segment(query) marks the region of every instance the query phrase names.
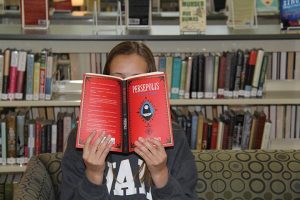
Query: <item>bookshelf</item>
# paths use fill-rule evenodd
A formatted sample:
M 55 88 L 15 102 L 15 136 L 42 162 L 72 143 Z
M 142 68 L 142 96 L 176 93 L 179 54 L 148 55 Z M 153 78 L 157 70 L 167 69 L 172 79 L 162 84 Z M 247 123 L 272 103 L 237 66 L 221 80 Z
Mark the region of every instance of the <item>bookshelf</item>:
M 260 25 L 258 28 L 249 30 L 234 30 L 230 29 L 225 26 L 216 25 L 208 26 L 205 34 L 192 35 L 190 34 L 180 35 L 179 26 L 172 25 L 162 26 L 157 25 L 152 26 L 151 30 L 126 30 L 125 27 L 106 26 L 76 25 L 51 25 L 48 30 L 22 30 L 20 25 L 0 25 L 0 49 L 11 48 L 30 50 L 34 52 L 38 52 L 45 48 L 51 49 L 53 53 L 76 53 L 107 52 L 115 45 L 120 42 L 126 40 L 139 40 L 143 41 L 151 48 L 154 53 L 177 53 L 188 52 L 192 53 L 201 52 L 220 52 L 235 49 L 241 49 L 262 48 L 267 52 L 295 51 L 300 52 L 300 36 L 299 32 L 280 32 L 280 25 Z M 300 80 L 285 81 L 279 80 L 266 82 L 266 91 L 263 98 L 235 99 L 173 99 L 170 101 L 171 105 L 274 105 L 300 105 Z M 0 107 L 31 107 L 64 106 L 80 106 L 80 93 L 73 94 L 54 94 L 52 101 L 0 101 Z M 0 166 L 0 173 L 12 171 L 24 171 L 25 167 L 13 166 Z M 293 143 L 292 147 L 296 148 L 300 141 L 298 139 L 295 141 L 277 141 L 278 148 L 283 148 L 287 145 Z

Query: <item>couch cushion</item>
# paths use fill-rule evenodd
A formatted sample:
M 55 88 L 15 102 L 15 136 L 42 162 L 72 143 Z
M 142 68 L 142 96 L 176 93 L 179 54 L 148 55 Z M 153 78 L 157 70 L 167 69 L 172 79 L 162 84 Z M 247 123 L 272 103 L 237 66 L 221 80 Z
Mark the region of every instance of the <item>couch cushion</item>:
M 34 156 L 30 160 L 28 164 L 27 169 L 24 174 L 21 181 L 20 182 L 17 190 L 14 194 L 15 200 L 31 200 L 35 199 L 40 200 L 55 200 L 54 191 L 52 186 L 52 182 L 44 165 L 41 161 Z
M 275 151 L 253 150 L 242 151 L 228 150 L 221 150 L 217 151 L 194 151 L 195 159 L 198 172 L 198 181 L 196 190 L 200 199 L 270 199 L 295 199 L 300 196 L 300 150 L 284 151 Z
M 60 195 L 60 187 L 62 180 L 61 162 L 63 154 L 64 153 L 58 152 L 60 153 L 50 153 L 40 154 L 38 157 L 42 163 L 43 163 L 46 168 L 51 179 L 56 199 L 58 199 Z

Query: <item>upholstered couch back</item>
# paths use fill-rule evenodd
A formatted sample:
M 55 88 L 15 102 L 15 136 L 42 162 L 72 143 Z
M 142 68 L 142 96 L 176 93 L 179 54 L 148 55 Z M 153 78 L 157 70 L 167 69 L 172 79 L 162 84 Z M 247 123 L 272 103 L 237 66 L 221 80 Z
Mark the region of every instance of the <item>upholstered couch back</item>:
M 273 199 L 284 199 L 282 200 L 300 199 L 300 150 L 294 151 L 275 151 L 253 150 L 242 151 L 228 150 L 222 150 L 218 151 L 208 151 L 194 152 L 196 164 L 198 172 L 198 181 L 196 191 L 200 199 L 258 199 L 264 200 Z
M 218 151 L 193 151 L 198 172 L 198 181 L 196 191 L 200 199 L 260 199 L 278 199 L 295 200 L 300 198 L 300 150 L 284 151 L 275 151 L 253 150 L 244 151 L 224 150 Z M 60 192 L 59 187 L 62 178 L 61 165 L 62 153 L 56 153 L 54 154 L 42 154 L 37 157 L 33 157 L 30 161 L 16 193 L 14 195 L 14 199 L 21 200 L 33 199 L 46 200 L 59 199 Z

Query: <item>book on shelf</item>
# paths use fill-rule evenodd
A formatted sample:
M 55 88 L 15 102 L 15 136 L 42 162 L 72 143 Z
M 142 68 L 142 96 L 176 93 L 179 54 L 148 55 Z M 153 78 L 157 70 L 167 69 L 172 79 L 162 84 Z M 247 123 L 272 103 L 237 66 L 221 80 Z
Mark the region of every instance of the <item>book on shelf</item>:
M 279 1 L 280 15 L 280 21 L 281 29 L 283 30 L 296 29 L 300 29 L 300 3 L 299 1 L 281 0 Z
M 32 1 L 21 0 L 21 18 L 22 28 L 25 29 L 47 29 L 49 25 L 49 9 L 48 0 L 30 0 Z
M 206 29 L 206 1 L 204 0 L 180 0 L 179 3 L 179 8 L 180 32 L 184 33 L 185 32 L 204 32 Z
M 281 0 L 256 0 L 256 8 L 258 13 L 263 14 L 275 14 L 279 13 L 279 1 Z
M 168 90 L 166 78 L 165 74 L 161 72 L 153 72 L 129 77 L 124 79 L 117 77 L 106 75 L 88 73 L 84 74 L 83 80 L 79 119 L 78 124 L 78 130 L 76 143 L 76 147 L 83 148 L 87 138 L 93 131 L 103 131 L 107 134 L 111 134 L 113 144 L 112 151 L 121 152 L 132 152 L 135 146 L 134 143 L 140 137 L 150 137 L 158 139 L 166 147 L 174 145 L 173 139 L 169 106 Z

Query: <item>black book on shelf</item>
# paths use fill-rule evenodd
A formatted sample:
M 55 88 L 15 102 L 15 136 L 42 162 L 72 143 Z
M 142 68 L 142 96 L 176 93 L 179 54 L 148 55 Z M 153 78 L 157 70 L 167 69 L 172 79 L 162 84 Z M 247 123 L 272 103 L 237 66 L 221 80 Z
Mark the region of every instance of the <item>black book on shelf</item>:
M 198 81 L 197 94 L 197 98 L 203 98 L 204 96 L 204 76 L 206 76 L 205 63 L 205 59 L 206 59 L 204 55 L 202 54 L 197 56 L 198 60 L 198 76 L 197 83 Z
M 197 98 L 198 86 L 198 73 L 199 75 L 198 66 L 198 58 L 197 56 L 193 56 L 192 63 L 192 71 L 191 80 L 190 95 L 191 95 L 190 97 L 194 99 Z

